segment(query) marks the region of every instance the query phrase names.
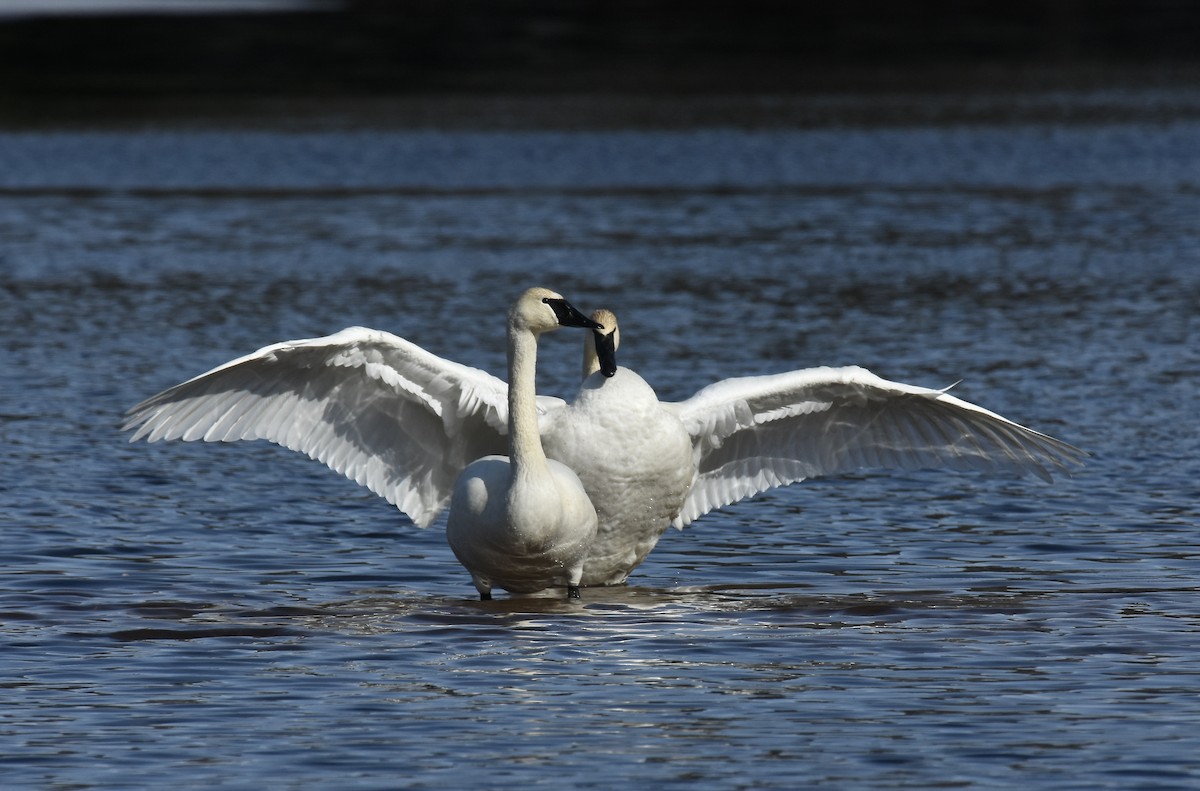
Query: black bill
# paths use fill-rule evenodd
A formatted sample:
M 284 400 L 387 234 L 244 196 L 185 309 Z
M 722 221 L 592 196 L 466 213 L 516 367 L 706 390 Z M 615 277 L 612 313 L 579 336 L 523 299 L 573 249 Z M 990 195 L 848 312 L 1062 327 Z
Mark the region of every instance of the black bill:
M 564 299 L 547 297 L 542 300 L 553 309 L 560 326 L 594 329 L 604 329 L 602 325 L 586 316 Z
M 593 334 L 600 371 L 605 377 L 611 377 L 616 373 L 617 367 L 615 333 L 605 333 L 593 330 Z

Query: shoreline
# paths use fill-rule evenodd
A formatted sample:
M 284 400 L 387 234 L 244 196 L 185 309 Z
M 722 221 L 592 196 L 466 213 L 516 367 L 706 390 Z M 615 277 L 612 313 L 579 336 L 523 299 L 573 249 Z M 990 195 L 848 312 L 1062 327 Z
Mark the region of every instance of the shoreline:
M 1187 74 L 1175 79 L 1135 77 L 1087 85 L 1017 80 L 1006 86 L 931 89 L 914 86 L 903 90 L 811 93 L 620 93 L 598 92 L 502 93 L 451 92 L 393 95 L 354 95 L 208 94 L 140 96 L 87 94 L 14 99 L 0 96 L 0 129 L 11 132 L 57 129 L 177 129 L 240 128 L 284 131 L 363 130 L 530 131 L 678 130 L 704 128 L 780 129 L 872 128 L 914 126 L 1046 124 L 1077 125 L 1130 122 L 1159 123 L 1200 118 L 1200 75 Z

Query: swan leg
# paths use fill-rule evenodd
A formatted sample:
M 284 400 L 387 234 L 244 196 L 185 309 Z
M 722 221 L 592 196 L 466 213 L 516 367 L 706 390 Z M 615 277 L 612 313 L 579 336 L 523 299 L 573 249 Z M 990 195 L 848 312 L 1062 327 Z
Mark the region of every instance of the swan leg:
M 567 580 L 567 596 L 568 600 L 576 599 L 581 599 L 580 588 L 583 572 L 583 564 L 582 560 L 575 567 L 568 569 Z
M 484 578 L 472 573 L 472 580 L 479 594 L 481 601 L 488 601 L 492 599 L 491 588 L 492 586 L 490 580 Z

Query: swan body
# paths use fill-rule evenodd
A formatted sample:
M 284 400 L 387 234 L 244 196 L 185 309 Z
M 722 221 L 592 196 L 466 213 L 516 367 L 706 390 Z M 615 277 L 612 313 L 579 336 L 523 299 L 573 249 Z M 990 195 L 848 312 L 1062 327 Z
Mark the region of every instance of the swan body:
M 517 593 L 531 593 L 554 587 L 567 587 L 569 597 L 578 599 L 585 559 L 596 533 L 597 515 L 577 475 L 568 467 L 551 459 L 540 476 L 522 475 L 507 456 L 493 455 L 476 460 L 465 469 L 455 486 L 447 526 L 447 539 L 458 560 L 467 568 L 482 599 L 490 599 L 493 585 Z
M 493 584 L 518 593 L 534 592 L 557 585 L 566 585 L 570 597 L 578 598 L 584 560 L 597 530 L 597 513 L 574 470 L 546 457 L 541 442 L 536 405 L 535 382 L 536 351 L 539 334 L 561 326 L 600 327 L 571 308 L 560 296 L 542 289 L 531 289 L 510 310 L 508 327 L 508 456 L 488 455 L 468 465 L 455 482 L 447 525 L 447 539 L 454 553 L 470 573 L 482 599 L 489 599 Z
M 585 348 L 584 379 L 580 391 L 570 405 L 553 413 L 543 438 L 547 454 L 575 469 L 598 513 L 598 532 L 587 558 L 582 579 L 584 585 L 611 585 L 623 583 L 654 547 L 665 530 L 677 518 L 694 477 L 693 442 L 675 411 L 660 403 L 654 391 L 635 371 L 615 365 L 615 352 L 619 339 L 615 317 L 609 310 L 595 311 L 590 318 L 604 326 L 588 334 Z M 596 346 L 605 347 L 600 355 Z

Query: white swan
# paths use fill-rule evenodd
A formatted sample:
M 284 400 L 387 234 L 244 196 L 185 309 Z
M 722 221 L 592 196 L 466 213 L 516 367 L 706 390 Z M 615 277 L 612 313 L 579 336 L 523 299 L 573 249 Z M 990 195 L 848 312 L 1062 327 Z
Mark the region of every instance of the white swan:
M 482 599 L 490 599 L 493 584 L 518 593 L 534 592 L 559 584 L 566 584 L 569 598 L 578 598 L 584 559 L 597 533 L 597 514 L 574 470 L 560 462 L 546 459 L 539 432 L 535 390 L 535 370 L 538 335 L 561 326 L 601 328 L 600 324 L 584 317 L 557 294 L 541 289 L 530 289 L 510 309 L 508 325 L 508 456 L 488 455 L 472 463 L 457 477 L 447 524 L 447 541 L 462 564 L 468 569 Z
M 529 459 L 541 454 L 528 429 L 531 408 L 536 420 L 565 406 L 561 400 L 534 396 L 536 335 L 556 326 L 595 326 L 552 291 L 527 291 L 509 313 L 509 372 L 519 384 L 512 389 L 492 375 L 436 356 L 393 334 L 354 326 L 330 336 L 278 343 L 231 361 L 143 401 L 129 410 L 123 430 L 135 430 L 130 440 L 230 441 L 264 439 L 307 454 L 390 501 L 421 527 L 429 525 L 450 500 L 457 480 L 471 462 L 480 459 L 478 484 L 464 476 L 461 487 L 465 498 L 455 519 L 457 540 L 451 543 L 486 599 L 486 583 L 523 590 L 563 582 L 571 585 L 577 560 L 568 545 L 590 531 L 585 523 L 556 550 L 516 548 L 538 556 L 529 563 L 540 571 L 522 575 L 514 570 L 520 559 L 508 559 L 494 569 L 485 549 L 476 557 L 463 543 L 479 539 L 486 506 L 476 498 L 480 490 L 499 495 L 493 480 L 482 474 L 498 468 L 494 458 L 484 462 L 481 457 L 506 452 L 508 433 L 521 434 L 509 452 Z M 516 464 L 516 470 L 536 469 L 534 477 L 513 488 L 512 508 L 522 508 L 532 487 L 523 485 L 542 472 L 535 460 L 531 465 Z M 514 535 L 553 528 L 546 524 L 507 525 Z M 564 563 L 551 578 L 536 581 L 546 561 Z M 571 489 L 558 465 L 546 465 L 555 468 L 555 492 Z M 589 510 L 570 492 L 572 512 Z
M 584 584 L 619 584 L 646 557 L 669 525 L 681 528 L 713 509 L 774 487 L 812 477 L 871 467 L 915 469 L 924 467 L 1031 472 L 1050 481 L 1050 472 L 1081 463 L 1087 453 L 941 391 L 888 381 L 858 367 L 805 369 L 776 375 L 731 379 L 712 384 L 682 403 L 660 403 L 651 388 L 636 373 L 615 364 L 620 327 L 611 311 L 596 311 L 592 317 L 604 326 L 588 334 L 584 358 L 584 383 L 574 404 L 553 414 L 544 441 L 547 453 L 576 470 L 599 514 L 598 535 L 584 567 Z
M 582 387 L 572 404 L 551 414 L 543 439 L 546 453 L 576 471 L 598 513 L 599 530 L 585 563 L 582 580 L 585 585 L 621 584 L 655 546 L 662 534 L 679 515 L 695 475 L 692 439 L 673 410 L 660 402 L 652 388 L 634 371 L 616 365 L 615 354 L 619 341 L 615 314 L 601 309 L 590 316 L 603 327 L 586 334 Z
M 660 404 L 638 376 L 608 361 L 613 378 L 588 377 L 575 403 L 581 413 L 606 403 L 607 425 L 640 426 L 649 437 L 659 429 L 678 434 L 671 413 L 688 437 L 691 455 L 682 461 L 674 450 L 655 463 L 661 446 L 639 447 L 634 430 L 596 434 L 601 418 L 568 419 L 565 402 L 539 395 L 534 402 L 547 455 L 569 464 L 567 434 L 586 435 L 596 474 L 575 466 L 603 517 L 579 583 L 600 584 L 622 581 L 650 550 L 668 524 L 681 528 L 709 511 L 776 486 L 865 467 L 1006 470 L 1043 477 L 1081 463 L 1087 453 L 941 391 L 887 381 L 857 367 L 808 369 L 773 375 L 724 380 L 704 388 L 685 402 Z M 331 336 L 273 344 L 151 397 L 129 410 L 124 429 L 136 429 L 130 441 L 171 439 L 221 441 L 265 439 L 309 455 L 387 499 L 423 528 L 449 503 L 457 478 L 472 460 L 506 451 L 510 414 L 508 385 L 490 374 L 437 357 L 401 337 L 364 328 L 349 328 Z M 657 478 L 667 492 L 638 501 L 639 483 Z M 622 484 L 629 499 L 618 502 L 604 495 Z M 685 496 L 677 493 L 678 480 L 689 480 Z M 588 480 L 609 475 L 604 486 Z M 521 589 L 534 583 L 510 580 Z

